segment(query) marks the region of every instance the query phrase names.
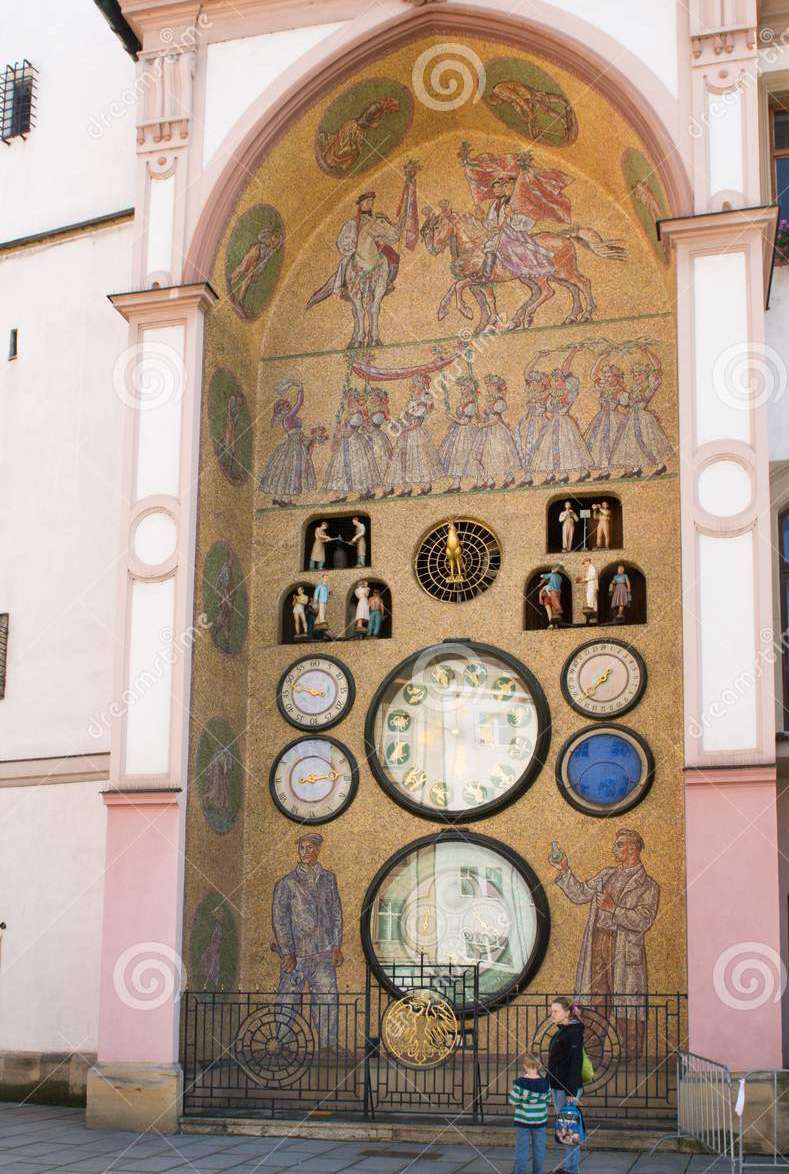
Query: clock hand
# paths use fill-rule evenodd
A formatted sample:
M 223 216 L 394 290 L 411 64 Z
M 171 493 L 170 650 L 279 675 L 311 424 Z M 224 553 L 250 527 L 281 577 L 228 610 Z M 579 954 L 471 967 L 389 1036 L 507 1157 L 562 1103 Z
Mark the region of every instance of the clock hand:
M 296 686 L 294 690 L 296 692 L 306 693 L 313 697 L 325 697 L 325 691 L 302 686 Z
M 340 776 L 339 772 L 335 771 L 331 771 L 325 775 L 319 775 L 315 773 L 304 776 L 296 781 L 300 784 L 313 784 L 322 781 L 327 781 L 335 782 Z
M 600 676 L 588 689 L 583 691 L 583 695 L 588 697 L 593 696 L 597 689 L 608 680 L 613 670 L 609 666 Z

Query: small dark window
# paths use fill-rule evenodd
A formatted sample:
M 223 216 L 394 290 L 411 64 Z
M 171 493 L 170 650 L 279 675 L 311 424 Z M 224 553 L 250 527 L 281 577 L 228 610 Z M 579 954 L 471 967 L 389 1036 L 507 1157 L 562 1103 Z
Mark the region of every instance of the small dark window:
M 2 75 L 2 83 L 0 87 L 0 136 L 6 144 L 13 138 L 26 136 L 35 124 L 36 90 L 36 70 L 26 58 L 23 62 L 7 65 Z
M 17 328 L 10 329 L 8 359 L 11 360 L 16 359 L 18 355 L 18 332 Z
M 789 730 L 789 653 L 787 646 L 786 634 L 789 629 L 789 510 L 785 510 L 779 517 L 779 539 L 780 543 L 779 562 L 781 614 L 781 630 L 783 693 L 783 730 Z
M 772 195 L 774 200 L 779 204 L 781 221 L 789 221 L 789 95 L 773 95 L 770 99 L 770 148 Z

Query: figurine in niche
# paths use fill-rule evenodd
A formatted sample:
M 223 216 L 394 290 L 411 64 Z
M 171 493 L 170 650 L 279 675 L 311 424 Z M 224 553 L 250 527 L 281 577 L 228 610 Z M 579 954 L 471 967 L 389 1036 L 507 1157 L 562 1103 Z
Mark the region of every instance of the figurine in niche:
M 582 561 L 583 575 L 576 578 L 576 583 L 585 585 L 585 598 L 582 610 L 588 624 L 598 617 L 598 594 L 599 590 L 598 573 L 590 558 L 586 557 Z
M 355 616 L 355 628 L 358 633 L 364 633 L 369 624 L 370 616 L 370 608 L 369 604 L 370 588 L 366 580 L 362 580 L 355 589 L 354 594 L 357 600 Z
M 313 593 L 313 603 L 316 608 L 317 614 L 314 626 L 316 630 L 318 629 L 323 630 L 327 629 L 326 610 L 331 593 L 329 588 L 328 575 L 324 573 L 321 577 L 320 582 L 317 584 Z
M 317 615 L 317 606 L 314 599 L 309 599 L 306 609 L 306 616 L 307 638 L 311 642 L 315 637 L 315 623 Z
M 309 562 L 309 570 L 324 570 L 326 563 L 326 547 L 328 543 L 339 541 L 338 536 L 329 535 L 327 521 L 321 521 L 315 528 Z
M 501 479 L 501 488 L 507 488 L 513 485 L 520 462 L 519 452 L 511 431 L 504 417 L 508 407 L 506 397 L 507 383 L 499 374 L 487 374 L 485 380 L 487 397 L 481 427 L 482 442 L 480 456 L 484 478 L 484 486 L 490 489 L 495 488 L 497 479 Z
M 592 512 L 595 522 L 595 547 L 598 549 L 608 549 L 611 543 L 610 530 L 612 515 L 612 510 L 607 501 L 592 504 Z
M 369 597 L 368 603 L 369 611 L 369 617 L 367 631 L 368 637 L 379 637 L 385 613 L 385 611 L 383 599 L 379 589 L 374 587 Z
M 563 616 L 563 610 L 561 602 L 562 570 L 561 564 L 556 564 L 546 573 L 540 575 L 541 585 L 538 597 L 539 604 L 544 607 L 547 616 L 549 628 L 558 626 Z
M 626 609 L 630 606 L 632 600 L 631 583 L 623 565 L 619 564 L 616 572 L 609 585 L 610 607 L 615 613 L 613 618 L 617 622 L 624 622 Z
M 292 597 L 292 606 L 294 637 L 297 640 L 303 640 L 307 638 L 308 634 L 307 617 L 305 608 L 309 605 L 309 596 L 300 584 Z
M 354 537 L 350 540 L 350 544 L 356 548 L 356 565 L 361 567 L 366 565 L 367 548 L 366 529 L 364 524 L 358 517 L 354 516 L 352 522 L 355 528 Z
M 572 551 L 575 528 L 579 518 L 578 514 L 573 509 L 570 501 L 565 501 L 563 510 L 559 514 L 559 518 L 562 528 L 562 552 L 565 553 Z

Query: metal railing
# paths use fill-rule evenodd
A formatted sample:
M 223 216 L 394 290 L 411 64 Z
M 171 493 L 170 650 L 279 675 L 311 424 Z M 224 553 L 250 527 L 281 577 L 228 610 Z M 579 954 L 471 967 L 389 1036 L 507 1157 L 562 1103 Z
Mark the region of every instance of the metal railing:
M 470 1120 L 512 1119 L 508 1096 L 524 1050 L 531 1050 L 546 1060 L 554 1027 L 549 1014 L 553 994 L 526 993 L 502 1007 L 469 1009 L 469 994 L 440 987 L 458 1009 L 461 1026 L 456 1052 L 443 1064 L 425 1071 L 399 1065 L 381 1043 L 381 1023 L 393 996 L 370 977 L 365 992 L 281 997 L 277 992 L 184 992 L 182 1050 L 185 1081 L 184 1110 L 185 1115 L 262 1115 L 295 1119 L 315 1112 L 373 1117 L 450 1114 Z M 587 1121 L 674 1122 L 677 1106 L 677 1053 L 686 1035 L 686 999 L 682 994 L 580 997 L 587 1050 L 595 1069 L 594 1079 L 583 1091 Z M 424 985 L 439 990 L 435 973 Z M 399 981 L 400 990 L 411 984 Z
M 739 1124 L 737 1146 L 738 1162 L 737 1173 L 749 1169 L 789 1169 L 789 1073 L 789 1069 L 749 1071 L 739 1082 L 739 1091 L 736 1108 Z M 752 1161 L 746 1160 L 745 1149 L 746 1139 L 754 1157 Z M 748 1116 L 747 1123 L 745 1110 L 750 1105 L 753 1110 Z M 760 1093 L 756 1094 L 756 1085 L 760 1086 Z
M 734 1122 L 732 1074 L 727 1066 L 693 1053 L 679 1052 L 677 1059 L 677 1133 L 674 1137 L 694 1139 L 708 1152 L 731 1163 L 732 1174 L 736 1172 L 736 1132 Z

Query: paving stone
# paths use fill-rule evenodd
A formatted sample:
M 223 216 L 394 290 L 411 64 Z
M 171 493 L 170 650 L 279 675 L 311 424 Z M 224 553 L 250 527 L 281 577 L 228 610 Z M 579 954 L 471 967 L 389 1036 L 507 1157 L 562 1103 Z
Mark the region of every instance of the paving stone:
M 691 1157 L 687 1154 L 657 1153 L 653 1155 L 641 1155 L 633 1168 L 633 1174 L 685 1174 Z

